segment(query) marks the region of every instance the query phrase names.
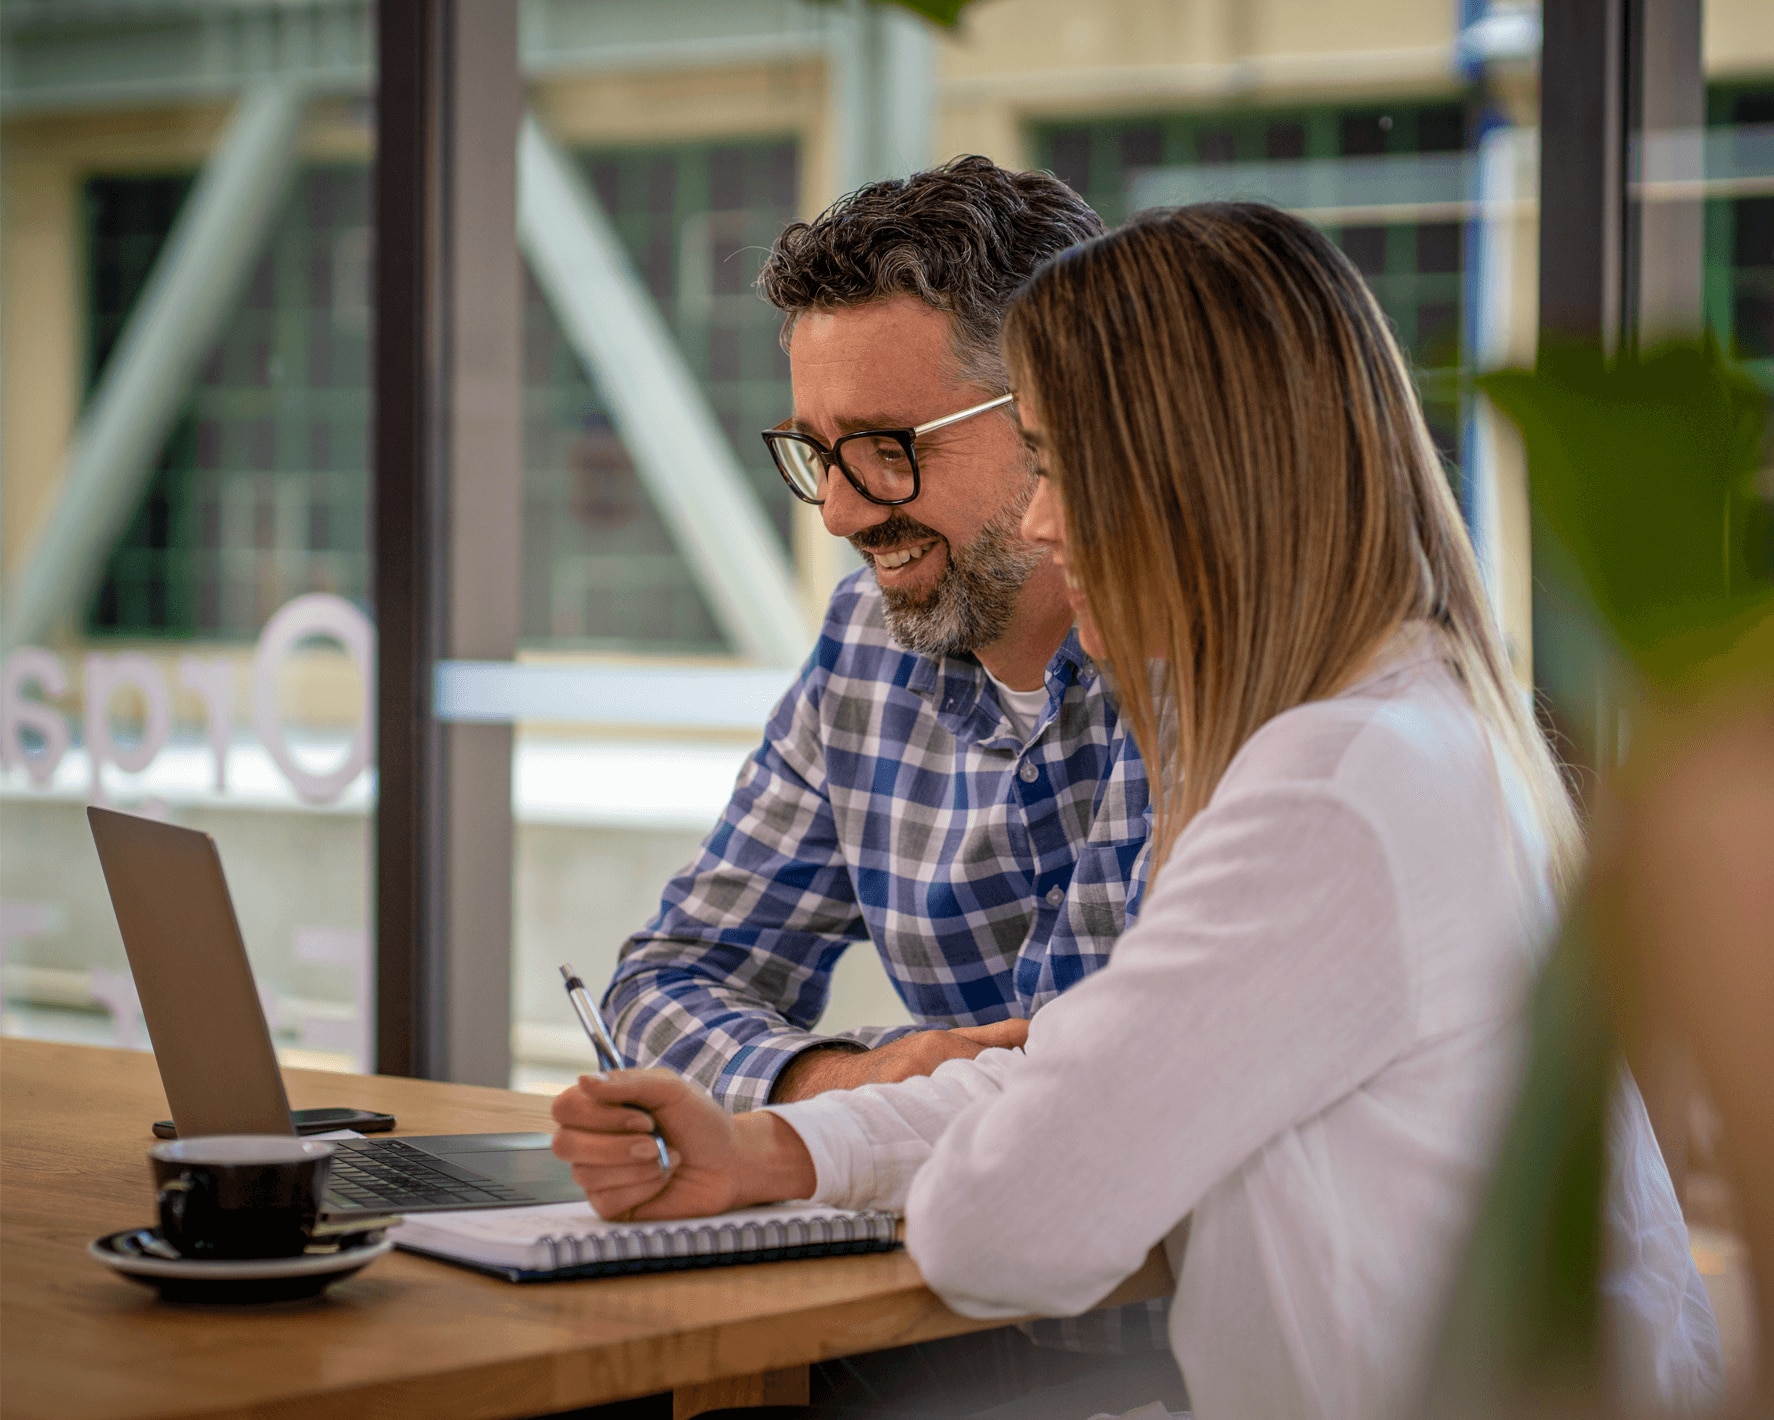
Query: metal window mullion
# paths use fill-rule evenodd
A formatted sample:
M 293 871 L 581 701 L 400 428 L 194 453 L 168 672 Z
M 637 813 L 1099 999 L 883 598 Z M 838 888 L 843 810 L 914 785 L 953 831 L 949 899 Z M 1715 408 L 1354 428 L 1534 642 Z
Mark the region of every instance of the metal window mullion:
M 440 782 L 438 732 L 430 716 L 430 667 L 437 658 L 432 478 L 435 444 L 428 414 L 433 402 L 436 254 L 432 240 L 436 206 L 439 7 L 430 0 L 382 0 L 379 11 L 378 135 L 375 168 L 375 247 L 374 582 L 378 637 L 376 867 L 377 1070 L 382 1074 L 430 1074 L 436 1047 L 427 1020 L 436 975 L 424 952 L 441 919 L 427 859 L 435 834 L 435 792 Z
M 455 655 L 507 660 L 515 653 L 519 548 L 521 302 L 516 248 L 513 161 L 521 94 L 517 68 L 516 0 L 382 0 L 376 215 L 375 575 L 379 634 L 377 877 L 378 1069 L 502 1086 L 508 1082 L 512 841 L 509 726 L 442 726 L 431 713 L 435 666 Z

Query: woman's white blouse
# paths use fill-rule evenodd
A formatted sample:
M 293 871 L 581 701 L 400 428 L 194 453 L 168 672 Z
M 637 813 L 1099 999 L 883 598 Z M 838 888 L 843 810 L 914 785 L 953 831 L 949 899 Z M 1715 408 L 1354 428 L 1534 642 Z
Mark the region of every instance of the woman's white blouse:
M 1089 1309 L 1163 1243 L 1178 1283 L 1170 1336 L 1198 1417 L 1384 1416 L 1412 1394 L 1479 1194 L 1517 1069 L 1519 1009 L 1551 917 L 1543 844 L 1528 806 L 1425 629 L 1403 632 L 1378 671 L 1336 698 L 1295 708 L 1267 723 L 1240 751 L 1209 803 L 1184 832 L 1109 964 L 1038 1012 L 1025 1051 L 994 1050 L 899 1085 L 866 1087 L 777 1108 L 811 1150 L 822 1203 L 904 1209 L 908 1247 L 933 1290 L 966 1316 L 1070 1315 Z M 1679 1214 L 1641 1108 L 1627 1114 L 1626 1164 L 1668 1237 L 1680 1237 Z M 1705 1334 L 1713 1322 L 1684 1246 L 1669 1314 L 1648 1324 Z

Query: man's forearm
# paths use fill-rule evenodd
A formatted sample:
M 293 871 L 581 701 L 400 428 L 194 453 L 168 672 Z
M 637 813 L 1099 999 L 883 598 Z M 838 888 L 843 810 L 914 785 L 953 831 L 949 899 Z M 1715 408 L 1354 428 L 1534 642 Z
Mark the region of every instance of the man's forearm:
M 695 954 L 697 943 L 671 941 L 669 945 L 680 953 L 678 961 L 646 961 L 643 952 L 632 953 L 620 968 L 605 1001 L 618 1046 L 628 1063 L 639 1068 L 665 1067 L 706 1087 L 723 1106 L 738 1114 L 770 1102 L 770 1091 L 784 1067 L 811 1048 L 823 1048 L 832 1042 L 788 1022 L 779 1003 L 759 997 L 748 1002 L 733 985 L 721 986 L 683 963 Z M 658 951 L 666 942 L 657 940 L 648 947 Z
M 794 1057 L 776 1077 L 769 1094 L 769 1102 L 773 1104 L 795 1102 L 827 1091 L 853 1088 L 858 1081 L 855 1057 L 867 1053 L 863 1048 L 833 1044 L 813 1047 Z
M 990 1047 L 1021 1047 L 1027 1036 L 1027 1020 L 1010 1019 L 983 1026 L 921 1029 L 865 1051 L 820 1046 L 801 1052 L 777 1076 L 767 1102 L 774 1104 L 792 1103 L 832 1091 L 854 1089 L 865 1085 L 890 1083 L 929 1074 L 950 1059 L 971 1059 Z

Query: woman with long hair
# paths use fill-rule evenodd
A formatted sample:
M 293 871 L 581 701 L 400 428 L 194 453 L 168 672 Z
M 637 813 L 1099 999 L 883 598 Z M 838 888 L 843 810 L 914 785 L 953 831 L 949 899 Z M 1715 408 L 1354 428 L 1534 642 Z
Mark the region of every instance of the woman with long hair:
M 655 1071 L 588 1077 L 556 1102 L 557 1147 L 604 1216 L 685 1217 L 777 1198 L 903 1209 L 908 1247 L 932 1287 L 958 1311 L 985 1318 L 1086 1311 L 1162 1245 L 1177 1283 L 1170 1334 L 1197 1416 L 1385 1416 L 1413 1396 L 1515 1079 L 1518 1009 L 1581 843 L 1559 772 L 1509 671 L 1462 524 L 1399 351 L 1373 298 L 1340 251 L 1308 224 L 1263 205 L 1212 204 L 1145 216 L 1042 267 L 1011 311 L 1004 336 L 1024 433 L 1041 479 L 1023 529 L 1065 568 L 1084 646 L 1112 677 L 1153 781 L 1152 883 L 1142 913 L 1105 966 L 1036 1014 L 1024 1051 L 992 1050 L 929 1076 L 730 1118 L 688 1083 Z M 1704 1371 L 1709 1312 L 1684 1251 L 1674 1292 L 1638 1335 L 1667 1353 L 1672 1393 Z M 1620 1139 L 1647 1235 L 1681 1222 L 1655 1143 L 1634 1097 Z M 651 1110 L 676 1151 L 669 1175 L 641 1159 L 645 1116 Z

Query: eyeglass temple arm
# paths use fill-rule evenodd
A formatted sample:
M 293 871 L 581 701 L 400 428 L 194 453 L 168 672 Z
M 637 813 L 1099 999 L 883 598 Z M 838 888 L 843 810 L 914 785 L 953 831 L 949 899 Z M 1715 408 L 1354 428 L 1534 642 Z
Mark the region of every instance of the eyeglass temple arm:
M 980 404 L 911 428 L 911 433 L 915 436 L 921 436 L 1012 403 L 1016 397 L 1013 393 L 1007 393 Z

